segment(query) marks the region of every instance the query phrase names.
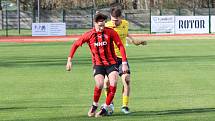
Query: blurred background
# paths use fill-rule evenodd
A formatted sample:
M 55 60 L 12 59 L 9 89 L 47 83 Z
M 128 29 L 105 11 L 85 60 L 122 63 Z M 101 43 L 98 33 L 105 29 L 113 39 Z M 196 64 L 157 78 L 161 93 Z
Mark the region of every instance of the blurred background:
M 62 22 L 66 23 L 67 35 L 74 34 L 79 34 L 93 26 L 93 17 L 94 13 L 98 10 L 103 12 L 109 15 L 109 11 L 111 6 L 120 6 L 123 10 L 123 14 L 124 18 L 130 22 L 130 31 L 135 31 L 135 33 L 150 33 L 150 16 L 159 15 L 173 15 L 182 16 L 215 15 L 215 0 L 0 0 L 0 36 L 7 36 L 20 35 L 31 36 L 31 29 L 32 23 L 45 23 Z

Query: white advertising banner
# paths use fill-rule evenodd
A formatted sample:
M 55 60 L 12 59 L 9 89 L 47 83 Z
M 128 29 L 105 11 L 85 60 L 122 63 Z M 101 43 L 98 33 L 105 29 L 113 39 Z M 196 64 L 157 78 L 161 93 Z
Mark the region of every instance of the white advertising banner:
M 66 34 L 66 24 L 64 23 L 32 23 L 32 36 L 65 36 Z
M 209 16 L 175 16 L 175 33 L 178 34 L 185 34 L 189 33 L 187 34 L 203 33 L 209 33 Z
M 211 16 L 211 32 L 215 32 L 215 16 Z
M 174 33 L 174 25 L 175 19 L 174 21 L 174 16 L 151 16 L 151 32 L 154 33 Z

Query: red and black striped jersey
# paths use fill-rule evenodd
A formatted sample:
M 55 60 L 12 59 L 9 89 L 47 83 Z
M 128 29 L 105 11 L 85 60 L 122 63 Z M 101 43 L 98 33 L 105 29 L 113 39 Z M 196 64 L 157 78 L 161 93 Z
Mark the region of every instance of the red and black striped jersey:
M 76 50 L 80 45 L 81 47 L 83 43 L 87 43 L 89 46 L 91 51 L 92 57 L 92 63 L 95 65 L 102 65 L 106 66 L 114 64 L 116 64 L 116 61 L 117 57 L 114 50 L 114 46 L 113 42 L 117 45 L 120 50 L 122 57 L 122 61 L 125 62 L 127 61 L 125 49 L 118 35 L 113 29 L 105 27 L 103 32 L 96 32 L 95 28 L 94 28 L 87 32 L 82 35 L 72 46 L 69 57 L 73 58 L 74 54 Z

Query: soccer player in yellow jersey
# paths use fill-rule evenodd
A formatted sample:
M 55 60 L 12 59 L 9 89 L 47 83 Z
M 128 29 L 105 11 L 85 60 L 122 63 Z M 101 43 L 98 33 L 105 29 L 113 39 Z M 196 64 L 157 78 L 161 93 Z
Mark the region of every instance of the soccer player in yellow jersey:
M 136 45 L 141 45 L 139 44 L 145 45 L 146 43 L 146 41 L 135 41 L 130 35 L 129 37 L 128 30 L 129 22 L 123 19 L 122 18 L 122 12 L 120 8 L 114 7 L 112 8 L 111 9 L 111 20 L 107 22 L 105 26 L 111 28 L 113 28 L 118 34 L 119 35 L 122 42 L 125 47 L 126 43 L 126 39 L 131 43 L 135 44 Z M 123 63 L 122 61 L 122 57 L 119 50 L 115 44 L 115 52 L 117 56 L 117 59 L 119 71 L 119 75 L 121 76 L 123 85 L 123 89 L 122 94 L 123 92 L 122 101 L 122 107 L 121 111 L 125 114 L 129 114 L 130 112 L 128 106 L 129 99 L 130 87 L 130 69 L 125 73 L 122 72 L 122 66 L 123 64 L 127 64 L 129 68 L 129 66 L 128 63 Z M 106 77 L 104 85 L 105 91 L 106 96 L 108 93 L 108 80 Z

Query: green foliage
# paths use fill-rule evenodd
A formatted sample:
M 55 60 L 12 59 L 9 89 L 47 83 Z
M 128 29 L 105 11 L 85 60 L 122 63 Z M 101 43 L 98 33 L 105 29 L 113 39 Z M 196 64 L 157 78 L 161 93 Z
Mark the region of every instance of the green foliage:
M 132 2 L 134 0 L 40 0 L 40 7 L 43 9 L 50 10 L 63 9 L 61 8 L 68 9 L 86 9 L 95 7 L 96 8 L 101 8 L 110 7 L 111 5 L 118 4 L 127 10 L 131 10 L 133 9 Z M 145 9 L 147 8 L 143 6 L 149 6 L 153 8 L 159 8 L 161 7 L 165 9 L 172 8 L 179 8 L 177 7 L 186 8 L 203 8 L 208 7 L 208 0 L 138 0 L 137 8 L 140 9 Z M 37 0 L 20 0 L 22 10 L 26 10 L 24 11 L 30 10 L 34 7 L 37 8 Z M 16 4 L 17 0 L 1 0 L 2 2 L 6 1 L 9 2 Z M 210 0 L 210 3 L 213 8 L 215 5 L 215 4 L 214 0 Z
M 215 118 L 215 105 L 214 101 L 215 97 L 214 88 L 215 88 L 214 77 L 215 68 L 214 59 L 215 59 L 214 48 L 215 43 L 214 39 L 202 40 L 199 39 L 195 40 L 156 40 L 149 41 L 147 46 L 140 46 L 128 45 L 127 50 L 128 58 L 132 73 L 131 78 L 131 87 L 130 106 L 132 114 L 128 116 L 120 114 L 121 100 L 121 93 L 122 85 L 120 79 L 114 102 L 115 104 L 115 111 L 113 116 L 105 117 L 97 119 L 87 117 L 87 112 L 91 104 L 94 84 L 94 80 L 92 76 L 92 71 L 91 58 L 88 47 L 85 45 L 77 50 L 74 58 L 72 72 L 66 72 L 65 67 L 67 56 L 70 49 L 71 42 L 53 43 L 0 43 L 0 54 L 1 52 L 0 65 L 0 120 L 21 121 L 86 121 L 103 120 L 108 121 L 112 120 L 121 121 L 213 121 Z M 104 96 L 101 96 L 101 103 L 104 102 Z

